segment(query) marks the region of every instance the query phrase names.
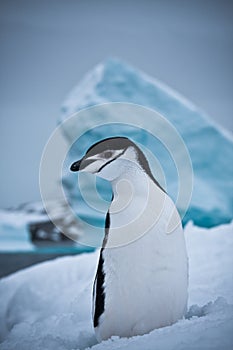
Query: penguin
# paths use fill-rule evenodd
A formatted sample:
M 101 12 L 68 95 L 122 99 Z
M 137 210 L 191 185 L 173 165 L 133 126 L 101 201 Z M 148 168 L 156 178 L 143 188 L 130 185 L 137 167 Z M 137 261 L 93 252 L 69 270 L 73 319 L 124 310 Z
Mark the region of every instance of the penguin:
M 113 194 L 105 220 L 105 234 L 99 257 L 98 265 L 93 287 L 93 305 L 92 310 L 94 330 L 98 341 L 107 340 L 113 336 L 128 337 L 145 334 L 155 329 L 171 325 L 183 317 L 187 309 L 188 287 L 188 260 L 183 230 L 180 217 L 174 203 L 152 174 L 147 158 L 137 144 L 126 137 L 119 136 L 104 139 L 96 143 L 89 148 L 83 158 L 73 163 L 70 167 L 71 171 L 88 172 L 111 182 Z

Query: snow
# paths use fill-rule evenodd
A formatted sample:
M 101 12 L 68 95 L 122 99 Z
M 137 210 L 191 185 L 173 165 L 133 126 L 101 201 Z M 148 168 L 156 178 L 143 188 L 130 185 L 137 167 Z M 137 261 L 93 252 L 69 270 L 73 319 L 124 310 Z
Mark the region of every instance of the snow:
M 200 110 L 185 98 L 162 83 L 125 63 L 115 59 L 109 59 L 94 67 L 71 92 L 62 106 L 61 122 L 66 120 L 74 113 L 96 105 L 112 102 L 122 102 L 145 106 L 162 114 L 175 127 L 187 146 L 192 162 L 194 173 L 194 188 L 190 206 L 184 220 L 184 224 L 191 220 L 198 226 L 209 227 L 229 222 L 232 218 L 232 188 L 233 168 L 229 161 L 233 150 L 233 137 L 218 126 Z M 125 125 L 105 125 L 101 128 L 96 128 L 85 133 L 72 148 L 69 153 L 66 165 L 67 166 L 82 156 L 90 145 L 99 140 L 107 137 L 119 135 L 126 136 L 146 147 L 155 155 L 163 169 L 168 187 L 167 191 L 175 200 L 177 192 L 177 178 L 174 166 L 164 149 L 155 142 L 145 130 L 139 130 Z M 77 177 L 65 171 L 63 177 L 63 183 L 71 203 L 75 207 L 79 203 L 80 216 L 98 219 L 98 213 L 84 202 L 82 196 L 77 189 Z M 85 123 L 79 123 L 73 124 L 61 123 L 61 128 L 66 139 L 71 140 L 74 134 L 81 135 L 86 129 Z M 106 199 L 106 193 L 110 193 L 109 186 L 105 183 L 99 181 L 98 190 Z M 88 178 L 88 183 L 85 188 L 85 194 L 90 188 L 90 183 Z M 152 131 L 156 129 L 156 125 L 147 125 Z M 106 124 L 106 117 L 102 115 L 102 122 Z M 117 117 L 114 115 L 113 122 L 118 122 Z M 130 123 L 130 114 L 126 119 Z M 99 116 L 93 113 L 93 118 Z M 183 209 L 178 206 L 179 211 Z M 94 191 L 92 187 L 92 196 Z
M 94 350 L 123 349 L 138 350 L 145 349 L 149 350 L 160 349 L 170 350 L 175 349 L 181 350 L 194 349 L 232 349 L 233 341 L 233 277 L 232 273 L 233 259 L 233 237 L 232 233 L 233 223 L 222 225 L 211 229 L 199 228 L 189 222 L 185 228 L 185 232 L 189 261 L 189 311 L 184 319 L 171 326 L 155 330 L 148 334 L 127 339 L 115 337 L 98 344 L 95 338 L 91 320 L 91 304 L 92 286 L 98 259 L 98 252 L 69 257 L 60 258 L 49 262 L 45 262 L 18 272 L 0 280 L 0 328 L 1 350 L 12 350 L 17 349 L 32 350 L 74 350 L 90 348 Z

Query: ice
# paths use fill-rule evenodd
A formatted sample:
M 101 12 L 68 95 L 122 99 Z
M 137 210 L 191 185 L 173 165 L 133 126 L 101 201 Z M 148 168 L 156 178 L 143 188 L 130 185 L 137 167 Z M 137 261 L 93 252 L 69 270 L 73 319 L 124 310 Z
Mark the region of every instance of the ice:
M 210 227 L 229 222 L 232 218 L 232 190 L 233 168 L 230 161 L 233 149 L 232 136 L 218 126 L 193 104 L 179 94 L 160 82 L 116 59 L 108 59 L 94 68 L 71 92 L 62 106 L 62 115 L 61 120 L 65 120 L 74 113 L 91 106 L 109 102 L 127 102 L 141 105 L 158 111 L 171 122 L 183 138 L 191 156 L 194 172 L 194 188 L 191 203 L 186 216 L 182 222 L 187 223 L 190 219 L 197 225 L 204 227 Z M 63 182 L 71 202 L 74 206 L 78 203 L 81 216 L 99 220 L 98 213 L 85 204 L 77 188 L 77 177 L 67 171 L 69 165 L 83 154 L 92 143 L 100 139 L 119 134 L 126 136 L 143 144 L 154 152 L 164 170 L 168 187 L 168 193 L 175 199 L 176 181 L 171 163 L 167 162 L 167 154 L 154 145 L 149 136 L 144 132 L 139 133 L 137 129 L 115 126 L 114 128 L 106 126 L 87 133 L 83 136 L 79 143 L 72 148 L 66 163 L 67 168 L 63 178 Z M 82 125 L 72 125 L 72 130 L 62 125 L 64 135 L 69 139 L 70 135 L 82 130 Z M 100 193 L 110 192 L 110 188 L 103 182 L 99 182 L 99 189 Z
M 177 349 L 181 350 L 194 349 L 221 349 L 228 350 L 232 349 L 233 339 L 232 325 L 233 321 L 233 288 L 232 265 L 233 237 L 232 233 L 233 223 L 223 225 L 210 229 L 196 227 L 191 222 L 186 226 L 185 233 L 189 258 L 189 311 L 184 319 L 171 326 L 155 330 L 148 334 L 127 339 L 115 337 L 98 344 L 95 338 L 91 318 L 91 308 L 92 286 L 98 259 L 98 252 L 69 257 L 65 257 L 42 263 L 18 272 L 0 280 L 0 330 L 1 350 L 39 350 L 43 349 L 50 350 L 74 350 L 90 348 L 94 350 L 106 350 L 123 349 L 138 350 L 145 349 L 149 350 L 160 349 L 168 350 Z

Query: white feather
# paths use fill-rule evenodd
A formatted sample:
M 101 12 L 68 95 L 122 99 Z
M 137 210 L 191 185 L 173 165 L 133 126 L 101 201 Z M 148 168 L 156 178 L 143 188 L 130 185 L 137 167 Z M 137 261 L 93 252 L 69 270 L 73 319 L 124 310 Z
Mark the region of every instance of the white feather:
M 186 310 L 187 302 L 188 274 L 188 267 L 186 249 L 183 232 L 179 216 L 173 202 L 146 174 L 135 162 L 120 159 L 111 163 L 111 167 L 106 167 L 105 173 L 109 178 L 113 170 L 118 172 L 123 169 L 128 171 L 121 171 L 121 175 L 116 181 L 112 181 L 114 196 L 110 209 L 110 228 L 105 249 L 103 251 L 105 282 L 104 286 L 105 294 L 105 304 L 104 311 L 99 320 L 99 324 L 95 331 L 98 340 L 107 339 L 113 335 L 125 337 L 148 333 L 153 329 L 169 325 L 182 318 Z

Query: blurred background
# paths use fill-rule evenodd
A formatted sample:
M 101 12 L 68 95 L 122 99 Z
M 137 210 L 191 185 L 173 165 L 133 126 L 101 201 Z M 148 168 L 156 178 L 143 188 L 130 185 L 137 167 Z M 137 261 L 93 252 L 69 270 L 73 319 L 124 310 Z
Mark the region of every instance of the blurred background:
M 68 92 L 92 67 L 107 57 L 115 56 L 128 62 L 160 80 L 181 93 L 201 108 L 220 124 L 229 130 L 233 129 L 232 117 L 233 107 L 233 71 L 232 67 L 233 57 L 233 1 L 204 0 L 184 1 L 178 0 L 132 1 L 48 0 L 0 0 L 1 67 L 0 78 L 1 128 L 0 146 L 1 158 L 0 207 L 5 208 L 15 206 L 24 202 L 40 200 L 38 180 L 40 158 L 45 145 L 58 120 L 61 105 Z
M 214 120 L 229 131 L 233 130 L 232 114 L 233 110 L 233 71 L 232 67 L 233 57 L 233 1 L 204 0 L 187 1 L 175 0 L 145 1 L 77 0 L 0 0 L 0 40 L 1 44 L 0 81 L 1 124 L 0 147 L 1 157 L 0 208 L 15 208 L 23 203 L 40 201 L 39 180 L 39 166 L 43 148 L 58 122 L 61 104 L 68 93 L 92 67 L 108 57 L 118 57 L 165 83 L 185 96 L 206 112 Z

